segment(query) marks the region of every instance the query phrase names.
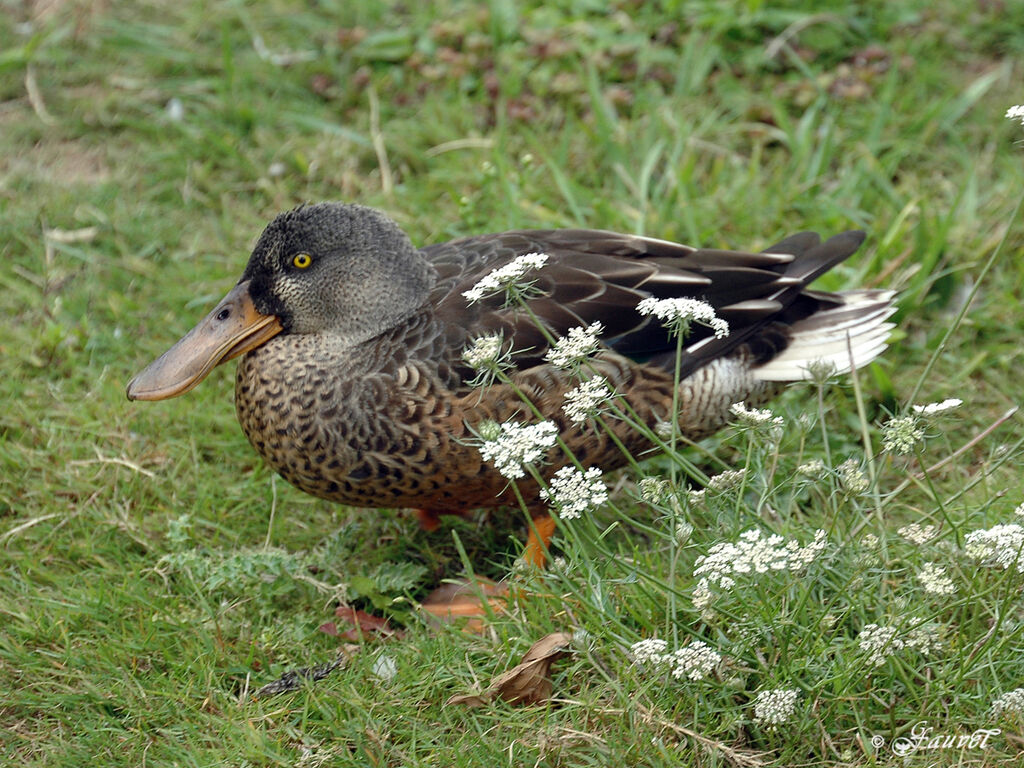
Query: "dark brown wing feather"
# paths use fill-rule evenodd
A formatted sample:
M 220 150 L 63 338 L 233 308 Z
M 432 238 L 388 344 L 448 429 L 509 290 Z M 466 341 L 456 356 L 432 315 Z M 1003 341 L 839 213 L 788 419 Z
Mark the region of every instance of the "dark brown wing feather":
M 437 318 L 449 328 L 453 368 L 465 378 L 470 372 L 459 365 L 458 354 L 474 337 L 499 332 L 520 351 L 513 360 L 521 370 L 540 364 L 550 344 L 532 317 L 539 319 L 552 337 L 564 335 L 570 328 L 600 321 L 604 326 L 603 342 L 626 358 L 670 369 L 674 364 L 675 342 L 656 319 L 641 316 L 636 308 L 641 299 L 683 297 L 707 301 L 730 326 L 730 336 L 717 340 L 707 328 L 695 324 L 686 340 L 681 371 L 683 377 L 710 361 L 746 347 L 758 362 L 768 361 L 788 344 L 787 326 L 822 309 L 840 304 L 827 293 L 806 291 L 808 284 L 854 252 L 864 239 L 864 233 L 850 231 L 821 242 L 817 235 L 806 231 L 789 237 L 760 253 L 695 248 L 660 240 L 596 230 L 525 230 L 466 238 L 421 249 L 438 271 L 438 282 L 430 298 Z M 530 314 L 517 307 L 505 307 L 503 296 L 494 296 L 469 306 L 463 294 L 489 272 L 530 251 L 547 253 L 550 261 L 534 275 L 537 296 L 529 300 Z

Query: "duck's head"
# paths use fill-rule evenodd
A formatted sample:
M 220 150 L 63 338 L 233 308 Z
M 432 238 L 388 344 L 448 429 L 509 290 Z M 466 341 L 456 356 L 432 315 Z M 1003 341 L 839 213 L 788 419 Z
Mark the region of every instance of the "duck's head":
M 362 206 L 337 203 L 323 203 L 301 207 L 275 217 L 260 236 L 240 281 L 196 326 L 127 385 L 128 399 L 159 400 L 185 393 L 198 385 L 215 366 L 259 347 L 279 334 L 332 334 L 343 344 L 356 344 L 368 340 L 415 312 L 428 294 L 435 277 L 433 267 L 421 256 L 398 226 L 380 212 Z

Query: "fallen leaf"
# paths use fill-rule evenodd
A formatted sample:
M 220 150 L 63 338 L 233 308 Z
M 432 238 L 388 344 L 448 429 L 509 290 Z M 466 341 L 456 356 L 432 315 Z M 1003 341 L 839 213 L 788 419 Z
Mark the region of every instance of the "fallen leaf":
M 486 690 L 478 694 L 457 695 L 450 698 L 445 705 L 460 704 L 471 707 L 483 706 L 498 697 L 512 704 L 539 704 L 551 699 L 552 685 L 549 675 L 551 664 L 569 653 L 566 649 L 572 639 L 572 633 L 558 632 L 547 635 L 535 643 L 526 653 L 519 664 L 494 678 Z
M 446 583 L 431 592 L 421 604 L 424 612 L 441 622 L 452 622 L 461 618 L 469 618 L 463 629 L 469 632 L 480 632 L 484 628 L 486 615 L 491 612 L 500 613 L 504 611 L 508 592 L 507 584 L 478 580 L 473 582 L 455 583 Z
M 400 636 L 402 632 L 390 628 L 386 619 L 374 616 L 363 611 L 343 604 L 336 609 L 335 614 L 346 624 L 351 625 L 352 629 L 340 630 L 335 622 L 326 622 L 319 627 L 320 631 L 332 636 L 339 637 L 350 642 L 360 642 L 368 635 L 376 634 L 383 637 Z

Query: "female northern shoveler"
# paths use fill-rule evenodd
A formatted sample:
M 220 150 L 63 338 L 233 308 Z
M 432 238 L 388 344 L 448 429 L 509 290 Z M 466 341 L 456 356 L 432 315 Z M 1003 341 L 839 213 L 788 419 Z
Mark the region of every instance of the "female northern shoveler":
M 604 329 L 590 367 L 642 419 L 652 424 L 669 419 L 674 402 L 682 435 L 696 440 L 724 426 L 732 403 L 765 401 L 785 382 L 807 378 L 808 367 L 820 359 L 841 372 L 865 365 L 884 349 L 893 310 L 893 292 L 867 289 L 831 294 L 807 289 L 813 280 L 857 250 L 864 233 L 848 231 L 823 242 L 813 232 L 794 235 L 760 253 L 702 249 L 651 238 L 596 230 L 524 230 L 470 237 L 417 249 L 395 223 L 379 212 L 359 205 L 324 203 L 299 207 L 274 219 L 260 237 L 240 281 L 200 324 L 128 384 L 129 399 L 158 400 L 190 391 L 218 364 L 237 356 L 236 407 L 244 433 L 264 459 L 294 486 L 317 496 L 358 507 L 413 507 L 426 525 L 436 524 L 436 515 L 515 503 L 509 481 L 482 459 L 471 438 L 482 421 L 537 421 L 536 412 L 556 423 L 565 444 L 581 463 L 609 470 L 625 463 L 624 453 L 607 431 L 571 422 L 563 411 L 564 395 L 579 379 L 544 359 L 554 339 L 598 321 Z M 656 318 L 638 313 L 637 304 L 648 297 L 698 299 L 711 305 L 729 334 L 695 323 L 683 342 L 678 393 L 672 392 L 677 343 Z M 470 303 L 464 295 L 486 275 L 528 252 L 548 255 L 520 306 L 497 294 Z M 475 338 L 499 334 L 509 356 L 511 381 L 476 390 L 469 383 L 475 374 L 462 355 Z M 608 420 L 608 427 L 634 456 L 651 446 L 623 421 Z M 516 481 L 524 498 L 540 513 L 537 484 L 528 478 Z M 569 460 L 553 448 L 542 470 L 547 477 Z

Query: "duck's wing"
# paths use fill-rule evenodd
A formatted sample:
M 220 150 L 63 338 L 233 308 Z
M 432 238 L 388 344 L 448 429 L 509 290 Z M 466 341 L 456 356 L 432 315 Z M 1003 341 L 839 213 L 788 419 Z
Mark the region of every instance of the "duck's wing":
M 807 342 L 823 332 L 835 343 L 843 333 L 835 326 L 854 327 L 863 316 L 884 314 L 874 327 L 892 312 L 890 292 L 860 292 L 853 308 L 843 295 L 806 290 L 813 280 L 854 253 L 865 237 L 862 232 L 849 231 L 822 242 L 814 232 L 798 233 L 759 253 L 697 248 L 652 238 L 595 230 L 524 230 L 467 238 L 422 249 L 438 271 L 438 283 L 431 297 L 437 318 L 461 333 L 466 343 L 479 336 L 499 333 L 520 351 L 512 360 L 519 369 L 541 364 L 551 337 L 564 336 L 569 329 L 599 321 L 605 328 L 600 340 L 624 357 L 672 369 L 677 345 L 656 318 L 639 314 L 637 306 L 644 298 L 690 298 L 708 302 L 729 325 L 729 334 L 721 339 L 703 325 L 693 324 L 684 343 L 680 372 L 684 376 L 713 359 L 745 348 L 754 364 L 765 364 L 779 356 L 794 341 L 794 327 Z M 525 276 L 534 284 L 526 307 L 506 306 L 503 293 L 470 303 L 463 294 L 488 274 L 525 253 L 547 253 L 547 264 Z M 775 372 L 782 376 L 801 363 L 802 355 L 795 355 Z M 825 313 L 825 321 L 809 321 Z M 879 344 L 876 332 L 871 347 Z

